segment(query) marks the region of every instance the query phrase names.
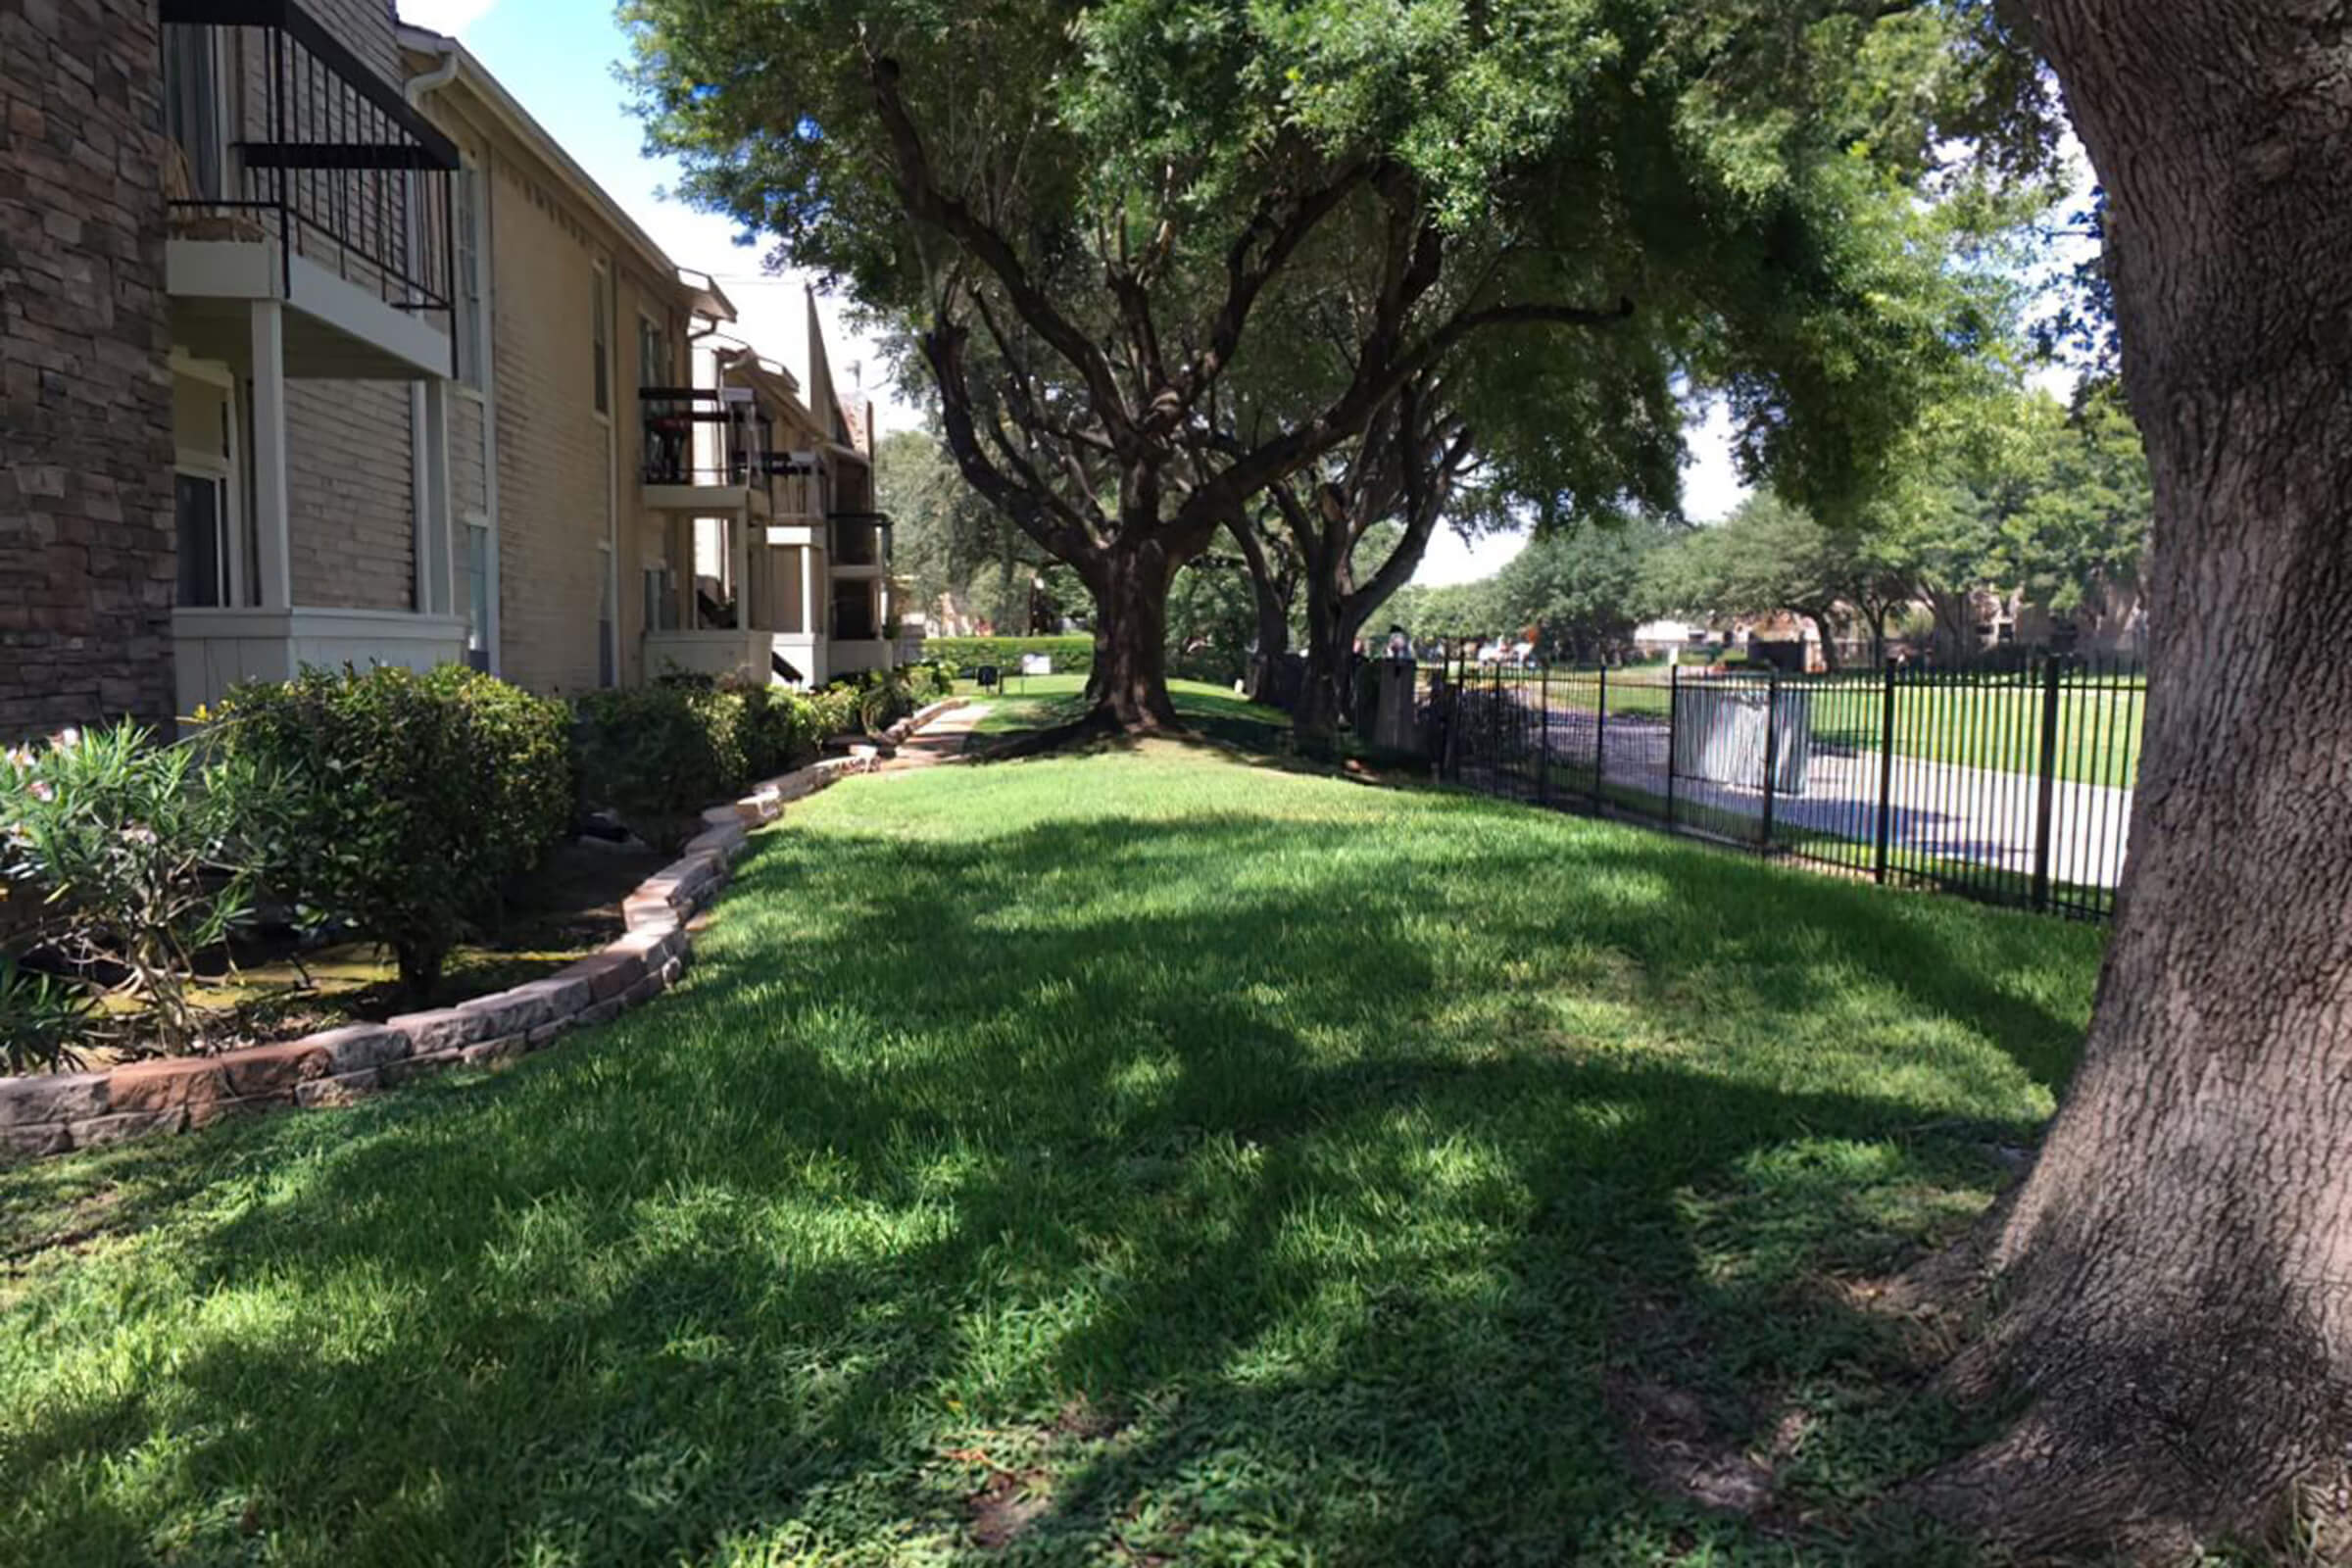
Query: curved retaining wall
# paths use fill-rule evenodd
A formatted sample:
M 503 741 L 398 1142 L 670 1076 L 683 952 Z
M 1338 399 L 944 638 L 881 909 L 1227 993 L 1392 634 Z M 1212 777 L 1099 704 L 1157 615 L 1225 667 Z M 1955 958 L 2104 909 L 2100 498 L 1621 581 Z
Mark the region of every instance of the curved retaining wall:
M 674 861 L 641 883 L 623 900 L 625 933 L 597 952 L 545 978 L 444 1008 L 347 1025 L 297 1039 L 212 1055 L 144 1061 L 98 1072 L 0 1078 L 0 1163 L 13 1163 L 150 1135 L 180 1132 L 237 1114 L 291 1107 L 333 1106 L 453 1065 L 497 1063 L 544 1048 L 568 1030 L 600 1024 L 658 994 L 678 978 L 691 955 L 689 920 L 717 895 L 754 827 L 775 820 L 787 806 L 852 774 L 874 771 L 880 759 L 868 748 L 851 756 L 827 759 L 764 783 L 735 803 L 703 811 L 705 826 Z M 899 741 L 962 701 L 951 699 L 926 708 L 891 729 L 888 739 Z

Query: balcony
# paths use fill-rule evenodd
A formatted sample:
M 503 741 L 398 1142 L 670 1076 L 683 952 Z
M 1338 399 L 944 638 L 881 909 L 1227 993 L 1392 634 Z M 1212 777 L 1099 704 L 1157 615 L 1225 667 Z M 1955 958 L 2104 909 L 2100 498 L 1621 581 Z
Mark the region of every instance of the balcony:
M 772 507 L 771 470 L 774 466 L 762 439 L 765 423 L 743 394 L 709 388 L 650 387 L 639 392 L 643 437 L 642 484 L 647 507 L 705 514 L 768 514 Z
M 830 514 L 831 546 L 830 567 L 835 577 L 872 577 L 885 574 L 889 568 L 892 520 L 885 513 L 837 513 Z
M 167 288 L 173 301 L 173 336 L 199 357 L 238 363 L 249 353 L 252 310 L 260 301 L 283 304 L 282 373 L 296 377 L 420 379 L 454 374 L 453 314 L 456 289 L 455 145 L 409 107 L 398 87 L 372 71 L 293 0 L 161 0 L 168 139 L 162 144 L 168 219 Z

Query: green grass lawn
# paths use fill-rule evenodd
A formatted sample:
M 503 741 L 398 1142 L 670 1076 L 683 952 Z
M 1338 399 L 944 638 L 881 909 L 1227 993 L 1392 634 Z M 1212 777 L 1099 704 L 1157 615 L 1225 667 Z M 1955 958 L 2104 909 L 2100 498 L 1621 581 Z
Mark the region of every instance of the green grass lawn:
M 33 1564 L 1394 1564 L 1967 1562 L 1873 1503 L 1982 1431 L 1927 1392 L 1932 1351 L 1860 1304 L 1861 1289 L 1965 1226 L 2048 1111 L 2085 1022 L 2099 939 L 2093 930 L 1794 873 L 1650 834 L 1436 790 L 1389 791 L 1157 742 L 1101 755 L 858 779 L 812 800 L 758 839 L 682 986 L 657 1004 L 501 1074 L 444 1078 L 343 1112 L 275 1117 L 0 1175 L 0 1562 Z
M 972 681 L 957 681 L 956 693 L 988 705 L 988 712 L 972 726 L 976 748 L 1009 735 L 1042 729 L 1082 716 L 1086 710 L 1084 693 L 1087 677 L 1080 673 L 1026 677 L 1011 675 L 1001 693 L 984 692 Z M 1286 752 L 1290 728 L 1287 714 L 1250 703 L 1226 687 L 1176 678 L 1170 682 L 1171 692 L 1186 721 L 1202 734 L 1256 753 Z

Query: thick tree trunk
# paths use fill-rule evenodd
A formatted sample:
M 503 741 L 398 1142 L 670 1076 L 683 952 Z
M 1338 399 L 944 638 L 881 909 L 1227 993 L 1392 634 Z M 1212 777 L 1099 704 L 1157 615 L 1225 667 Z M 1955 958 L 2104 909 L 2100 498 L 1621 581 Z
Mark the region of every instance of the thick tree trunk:
M 1831 612 L 1806 612 L 1806 618 L 1813 622 L 1820 645 L 1826 670 L 1835 674 L 1840 667 L 1840 659 L 1836 637 L 1835 623 Z
M 1346 687 L 1350 662 L 1348 649 L 1334 649 L 1326 639 L 1312 638 L 1307 652 L 1304 677 L 1294 713 L 1294 729 L 1299 737 L 1325 746 L 1336 740 L 1348 710 Z
M 1242 551 L 1252 589 L 1256 627 L 1254 647 L 1248 662 L 1244 692 L 1252 703 L 1280 706 L 1280 663 L 1288 650 L 1289 609 L 1277 584 L 1262 542 L 1249 522 L 1235 517 L 1227 523 Z
M 1332 745 L 1349 716 L 1354 641 L 1364 612 L 1353 597 L 1329 586 L 1319 593 L 1310 574 L 1304 678 L 1294 712 L 1294 732 L 1312 747 Z
M 1080 567 L 1095 605 L 1095 662 L 1087 692 L 1094 702 L 1093 726 L 1127 732 L 1181 729 L 1167 686 L 1166 663 L 1167 600 L 1174 573 L 1184 561 L 1160 538 L 1141 527 L 1130 527 L 1106 550 Z
M 2129 393 L 2148 444 L 2156 494 L 2146 733 L 2124 890 L 2084 1057 L 2039 1157 L 1991 1244 L 2002 1307 L 1987 1339 L 1957 1370 L 1964 1385 L 2002 1380 L 2032 1398 L 2007 1438 L 1930 1484 L 1927 1494 L 2033 1548 L 2168 1550 L 2190 1539 L 2277 1530 L 2291 1509 L 2340 1532 L 2352 1419 L 2352 719 L 2339 635 L 2352 611 L 2352 182 L 2340 8 L 2318 0 L 2035 0 L 2034 10 L 2110 200 L 2108 233 Z

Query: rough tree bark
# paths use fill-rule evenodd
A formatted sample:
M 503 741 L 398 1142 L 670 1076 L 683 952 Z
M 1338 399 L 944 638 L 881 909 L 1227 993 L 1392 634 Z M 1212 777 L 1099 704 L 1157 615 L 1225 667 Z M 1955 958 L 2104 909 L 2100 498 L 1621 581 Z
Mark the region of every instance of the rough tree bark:
M 1283 707 L 1281 664 L 1289 649 L 1289 602 L 1255 526 L 1238 514 L 1227 519 L 1227 525 L 1240 547 L 1251 586 L 1255 620 L 1255 645 L 1247 666 L 1245 693 L 1252 703 Z
M 1096 605 L 1095 662 L 1088 689 L 1099 726 L 1130 732 L 1181 728 L 1167 686 L 1165 647 L 1169 591 L 1176 571 L 1198 549 L 1179 553 L 1154 534 L 1136 527 L 1124 533 L 1106 549 L 1083 562 L 1079 568 Z
M 2034 1549 L 2169 1551 L 2190 1539 L 2276 1530 L 2291 1507 L 2340 1532 L 2352 1420 L 2352 726 L 2339 634 L 2352 616 L 2352 120 L 2344 7 L 2332 0 L 2033 0 L 2033 17 L 2109 198 L 2107 236 L 2130 399 L 2145 436 L 2156 490 L 2147 724 L 2127 873 L 2084 1057 L 2039 1157 L 1990 1243 L 2002 1305 L 1984 1341 L 1954 1370 L 1964 1387 L 2004 1383 L 2032 1396 L 2008 1436 L 1930 1484 L 1929 1496 Z
M 1813 623 L 1820 645 L 1826 670 L 1835 674 L 1841 667 L 1839 652 L 1837 641 L 1834 609 L 1811 609 L 1800 612 Z

